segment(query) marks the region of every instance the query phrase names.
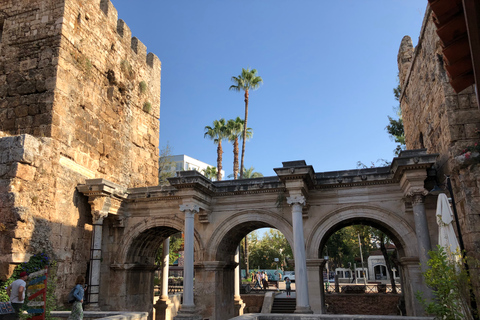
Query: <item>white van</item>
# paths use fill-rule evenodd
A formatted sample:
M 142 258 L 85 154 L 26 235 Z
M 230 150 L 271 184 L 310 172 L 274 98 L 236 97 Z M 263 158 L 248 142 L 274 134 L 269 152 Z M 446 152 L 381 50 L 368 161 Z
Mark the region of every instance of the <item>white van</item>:
M 285 271 L 284 276 L 284 281 L 287 278 L 289 278 L 291 282 L 295 282 L 295 271 Z

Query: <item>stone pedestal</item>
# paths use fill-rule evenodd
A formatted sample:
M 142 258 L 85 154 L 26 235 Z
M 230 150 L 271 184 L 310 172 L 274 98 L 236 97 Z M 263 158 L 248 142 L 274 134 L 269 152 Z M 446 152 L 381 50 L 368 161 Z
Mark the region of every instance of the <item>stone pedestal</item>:
M 200 316 L 198 310 L 194 307 L 196 306 L 186 306 L 182 305 L 182 306 L 178 313 L 174 318 L 176 320 L 202 320 L 202 316 Z
M 167 295 L 167 297 L 162 296 L 157 302 L 154 306 L 155 310 L 155 320 L 171 320 L 172 318 L 172 312 L 173 304 Z

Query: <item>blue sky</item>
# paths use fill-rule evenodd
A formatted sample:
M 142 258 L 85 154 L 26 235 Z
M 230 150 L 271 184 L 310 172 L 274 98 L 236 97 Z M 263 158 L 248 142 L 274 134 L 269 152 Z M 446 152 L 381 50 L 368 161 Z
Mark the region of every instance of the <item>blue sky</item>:
M 216 166 L 216 147 L 211 140 L 204 139 L 204 127 L 221 118 L 231 119 L 244 116 L 243 94 L 228 90 L 233 76 L 240 74 L 242 67 L 256 68 L 265 83 L 250 95 L 248 126 L 253 129 L 254 135 L 246 144 L 245 164 L 266 176 L 275 175 L 273 168 L 282 167 L 282 161 L 304 160 L 318 172 L 353 169 L 359 160 L 367 164 L 380 158 L 392 160 L 395 144 L 386 133 L 387 117 L 396 115 L 393 107 L 397 105 L 392 90 L 397 84 L 397 54 L 402 36 L 409 35 L 417 43 L 427 1 L 413 0 L 300 0 L 294 1 L 274 0 L 112 0 L 120 18 L 124 20 L 133 32 L 162 62 L 160 146 L 171 145 L 174 154 L 185 154 Z M 233 165 L 233 146 L 224 141 L 223 168 L 230 175 Z

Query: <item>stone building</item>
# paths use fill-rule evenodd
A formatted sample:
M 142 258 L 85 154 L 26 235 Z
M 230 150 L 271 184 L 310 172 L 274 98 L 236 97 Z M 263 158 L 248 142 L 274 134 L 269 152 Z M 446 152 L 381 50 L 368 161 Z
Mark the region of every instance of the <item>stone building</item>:
M 161 63 L 155 55 L 146 51 L 146 46 L 133 36 L 124 21 L 118 19 L 117 12 L 109 0 L 84 1 L 80 0 L 37 0 L 29 1 L 5 0 L 0 3 L 0 279 L 8 278 L 16 264 L 27 260 L 30 255 L 45 250 L 58 260 L 59 291 L 69 288 L 77 275 L 87 273 L 93 226 L 99 217 L 91 213 L 87 198 L 76 191 L 76 186 L 89 178 L 101 177 L 126 186 L 137 187 L 157 184 Z
M 480 142 L 480 112 L 476 96 L 472 64 L 480 65 L 480 61 L 473 58 L 478 51 L 470 50 L 469 43 L 475 42 L 468 30 L 462 10 L 462 1 L 438 1 L 427 8 L 417 46 L 413 48 L 411 39 L 407 36 L 402 39 L 398 56 L 399 77 L 402 90 L 400 101 L 404 125 L 407 150 L 425 148 L 427 153 L 439 153 L 435 166 L 436 171 L 431 172 L 431 176 L 436 176 L 437 183 L 445 190 L 446 174 L 451 178 L 454 199 L 459 217 L 461 231 L 468 255 L 480 260 L 480 170 L 478 154 L 465 154 L 465 149 Z M 479 270 L 474 268 L 472 280 L 476 290 L 477 297 L 480 297 Z

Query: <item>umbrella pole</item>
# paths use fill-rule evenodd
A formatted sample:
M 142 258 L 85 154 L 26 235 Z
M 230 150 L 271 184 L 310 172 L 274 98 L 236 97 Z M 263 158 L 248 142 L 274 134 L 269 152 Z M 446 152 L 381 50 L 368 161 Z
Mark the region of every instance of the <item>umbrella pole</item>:
M 447 184 L 447 188 L 450 194 L 452 201 L 452 207 L 456 224 L 459 239 L 459 243 L 462 256 L 464 259 L 464 253 L 465 249 L 463 241 L 462 233 L 461 232 L 459 220 L 456 208 L 456 205 L 454 196 L 451 183 L 450 178 L 449 176 L 446 176 Z
M 455 201 L 452 187 L 450 179 L 448 175 L 446 176 L 447 188 L 450 194 L 452 201 L 452 206 L 455 220 L 457 228 L 460 248 L 463 262 L 465 269 L 467 273 L 468 277 L 470 277 L 470 273 L 468 263 L 465 258 L 465 249 L 461 232 Z M 470 303 L 471 307 L 474 312 L 477 312 L 477 305 L 474 292 L 473 291 L 471 287 L 470 290 Z

